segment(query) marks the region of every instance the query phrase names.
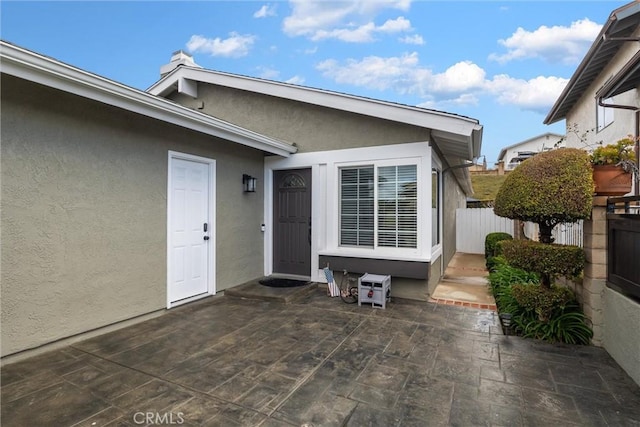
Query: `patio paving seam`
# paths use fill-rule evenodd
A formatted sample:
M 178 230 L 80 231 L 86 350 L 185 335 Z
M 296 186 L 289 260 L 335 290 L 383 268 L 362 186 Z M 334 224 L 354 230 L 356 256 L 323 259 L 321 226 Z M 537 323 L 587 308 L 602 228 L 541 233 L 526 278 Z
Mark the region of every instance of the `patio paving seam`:
M 211 398 L 221 401 L 227 404 L 231 404 L 242 408 L 246 410 L 269 416 L 272 415 L 258 411 L 253 408 L 248 407 L 236 402 L 225 399 L 218 396 L 214 396 L 210 394 L 183 384 L 178 383 L 168 378 L 139 369 L 135 367 L 125 365 L 119 362 L 104 358 L 98 355 L 86 352 L 87 351 L 79 350 L 87 354 L 99 358 L 107 362 L 112 363 L 124 368 L 135 371 L 144 375 L 151 377 L 150 380 L 135 388 L 134 390 L 156 380 L 176 386 L 176 387 L 184 389 L 195 394 L 192 398 L 198 396 L 210 399 Z M 160 396 L 151 400 L 153 401 L 160 397 Z M 120 409 L 118 406 L 113 406 Z
M 358 325 L 337 345 L 335 347 L 322 361 L 317 364 L 315 368 L 302 378 L 290 392 L 286 394 L 282 400 L 268 415 L 270 416 L 277 412 L 280 407 L 286 403 L 288 399 L 316 373 L 329 358 L 335 354 L 338 350 L 360 327 L 364 322 L 363 318 Z

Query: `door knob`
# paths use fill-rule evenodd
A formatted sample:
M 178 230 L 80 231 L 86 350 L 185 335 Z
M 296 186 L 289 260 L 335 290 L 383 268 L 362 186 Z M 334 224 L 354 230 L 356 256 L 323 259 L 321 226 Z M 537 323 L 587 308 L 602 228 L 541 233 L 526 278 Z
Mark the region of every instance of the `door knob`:
M 205 235 L 203 238 L 205 241 L 209 240 L 210 237 Z

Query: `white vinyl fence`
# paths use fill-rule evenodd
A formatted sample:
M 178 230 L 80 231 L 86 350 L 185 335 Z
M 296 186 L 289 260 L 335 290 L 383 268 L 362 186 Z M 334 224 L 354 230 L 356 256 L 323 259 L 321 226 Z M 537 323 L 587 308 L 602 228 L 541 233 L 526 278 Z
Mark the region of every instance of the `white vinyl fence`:
M 510 219 L 501 217 L 495 215 L 492 208 L 460 208 L 456 210 L 456 242 L 457 252 L 467 253 L 484 254 L 484 245 L 486 235 L 493 232 L 505 232 L 514 235 L 514 221 Z
M 555 244 L 572 245 L 583 247 L 583 221 L 580 220 L 575 223 L 563 223 L 555 226 L 552 231 L 552 235 Z M 526 237 L 532 240 L 539 240 L 539 229 L 537 224 L 529 222 L 524 224 L 524 233 Z

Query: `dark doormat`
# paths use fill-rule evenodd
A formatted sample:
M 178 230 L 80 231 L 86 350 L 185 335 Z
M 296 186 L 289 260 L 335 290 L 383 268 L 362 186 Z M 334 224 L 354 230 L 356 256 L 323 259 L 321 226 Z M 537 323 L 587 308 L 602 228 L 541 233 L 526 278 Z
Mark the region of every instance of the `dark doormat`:
M 266 278 L 259 281 L 259 283 L 265 286 L 274 287 L 294 287 L 303 286 L 309 283 L 308 281 L 304 281 L 291 279 L 281 278 Z

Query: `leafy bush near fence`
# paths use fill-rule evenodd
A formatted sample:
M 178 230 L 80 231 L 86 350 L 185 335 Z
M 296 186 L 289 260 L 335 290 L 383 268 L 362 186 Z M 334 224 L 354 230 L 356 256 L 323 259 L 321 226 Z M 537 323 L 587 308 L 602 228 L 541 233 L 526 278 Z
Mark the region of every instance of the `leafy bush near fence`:
M 504 256 L 501 255 L 492 257 L 486 259 L 486 267 L 489 272 L 495 272 L 499 266 L 507 264 L 507 262 Z
M 505 240 L 514 240 L 510 233 L 502 232 L 493 232 L 487 234 L 485 238 L 485 256 L 487 269 L 490 271 L 489 265 L 494 257 L 501 255 L 501 247 L 498 243 Z
M 490 287 L 500 313 L 510 313 L 512 317 L 512 331 L 524 337 L 571 344 L 589 344 L 593 334 L 588 321 L 582 312 L 573 292 L 569 288 L 558 286 L 552 286 L 548 289 L 541 286 L 539 276 L 535 273 L 520 269 L 506 263 L 502 257 L 495 257 L 496 262 L 494 271 L 489 274 Z

